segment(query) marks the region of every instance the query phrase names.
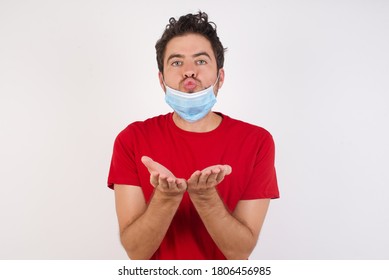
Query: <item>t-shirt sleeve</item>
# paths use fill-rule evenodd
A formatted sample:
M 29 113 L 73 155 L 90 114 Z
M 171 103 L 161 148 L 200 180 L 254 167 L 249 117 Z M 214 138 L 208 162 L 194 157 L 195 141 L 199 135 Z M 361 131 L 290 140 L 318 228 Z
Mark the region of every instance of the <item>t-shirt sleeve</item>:
M 134 136 L 131 130 L 131 127 L 128 127 L 120 133 L 116 138 L 114 144 L 113 152 L 109 171 L 108 180 L 108 187 L 113 188 L 113 184 L 124 184 L 129 185 L 140 186 L 140 182 L 138 174 L 137 167 L 135 159 L 134 146 Z
M 249 199 L 270 198 L 272 199 L 279 198 L 279 192 L 276 175 L 275 164 L 275 147 L 273 139 L 271 135 L 266 131 L 261 140 L 259 144 L 255 160 L 248 185 L 241 199 Z

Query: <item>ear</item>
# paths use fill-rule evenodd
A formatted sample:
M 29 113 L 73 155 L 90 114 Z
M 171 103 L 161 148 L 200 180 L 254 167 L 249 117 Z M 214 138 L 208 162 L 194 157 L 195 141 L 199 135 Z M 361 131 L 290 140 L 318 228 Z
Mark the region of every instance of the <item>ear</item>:
M 222 86 L 224 82 L 225 74 L 224 69 L 222 68 L 220 69 L 219 70 L 219 77 L 216 90 L 215 93 L 217 97 L 217 95 L 219 90 Z
M 162 72 L 158 72 L 158 74 L 160 85 L 164 92 L 166 92 L 166 88 L 164 84 L 164 81 Z
M 224 68 L 220 68 L 222 69 L 219 69 L 219 77 L 218 84 L 218 88 L 219 90 L 222 86 L 224 82 L 225 75 Z

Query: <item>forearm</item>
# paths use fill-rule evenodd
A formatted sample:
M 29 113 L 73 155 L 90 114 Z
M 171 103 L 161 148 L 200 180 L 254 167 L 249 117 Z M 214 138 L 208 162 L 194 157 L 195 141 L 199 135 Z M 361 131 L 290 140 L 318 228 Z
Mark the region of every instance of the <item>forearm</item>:
M 251 231 L 250 228 L 243 224 L 230 213 L 226 208 L 215 188 L 209 189 L 203 193 L 194 193 L 190 194 L 191 199 L 207 230 L 218 247 L 226 257 L 228 259 L 247 259 L 256 245 L 258 236 Z
M 182 199 L 182 195 L 171 197 L 166 197 L 166 195 L 157 190 L 155 190 L 154 194 L 149 203 L 145 212 L 132 223 L 126 226 L 121 233 L 121 242 L 127 253 L 131 259 L 149 259 L 159 247 L 166 233 L 175 214 Z

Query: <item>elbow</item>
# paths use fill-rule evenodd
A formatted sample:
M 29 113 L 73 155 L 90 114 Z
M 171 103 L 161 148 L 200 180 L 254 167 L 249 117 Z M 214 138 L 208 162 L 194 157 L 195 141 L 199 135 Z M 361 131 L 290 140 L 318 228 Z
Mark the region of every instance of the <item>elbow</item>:
M 227 249 L 224 253 L 225 257 L 229 260 L 247 260 L 256 246 L 257 242 L 258 239 L 253 237 L 253 238 L 244 243 L 237 244 L 238 246 L 234 248 Z
M 131 246 L 127 243 L 124 243 L 122 240 L 122 245 L 129 259 L 134 260 L 148 260 L 152 257 L 150 256 L 145 254 L 140 251 L 140 250 L 133 246 Z
M 144 260 L 147 259 L 136 252 L 139 250 L 137 250 L 136 246 L 125 233 L 126 232 L 121 232 L 120 237 L 121 244 L 130 260 Z
M 236 250 L 231 250 L 225 253 L 225 258 L 226 256 L 227 260 L 247 260 L 251 254 L 255 246 L 247 248 L 239 248 Z
M 132 260 L 149 260 L 152 256 L 153 255 L 146 252 L 145 251 L 141 245 L 143 243 L 132 240 L 130 239 L 128 235 L 122 233 L 120 237 L 120 240 L 123 247 L 126 252 L 127 256 Z
M 247 260 L 249 257 L 251 253 L 251 251 L 236 250 L 234 251 L 226 252 L 225 255 L 226 259 L 229 260 Z

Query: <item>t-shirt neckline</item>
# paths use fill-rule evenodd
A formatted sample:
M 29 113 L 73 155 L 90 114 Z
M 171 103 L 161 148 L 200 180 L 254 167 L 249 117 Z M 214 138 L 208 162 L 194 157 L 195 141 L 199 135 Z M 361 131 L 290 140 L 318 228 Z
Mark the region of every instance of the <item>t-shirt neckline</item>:
M 173 112 L 172 112 L 168 114 L 168 122 L 170 127 L 176 132 L 184 135 L 188 135 L 196 137 L 197 136 L 206 136 L 211 135 L 209 136 L 215 135 L 219 133 L 223 130 L 229 117 L 219 112 L 214 112 L 222 117 L 222 120 L 220 124 L 214 129 L 210 131 L 206 132 L 197 132 L 187 131 L 180 128 L 176 125 L 173 119 Z

